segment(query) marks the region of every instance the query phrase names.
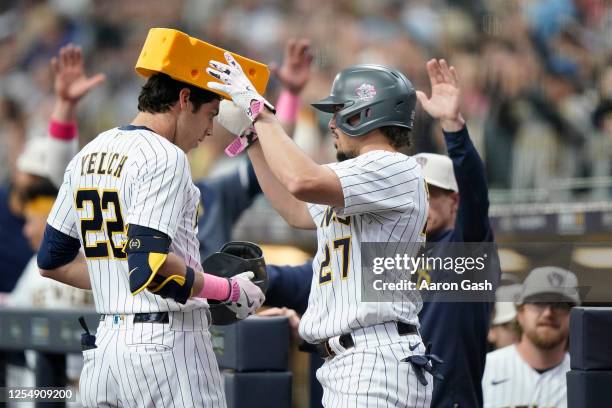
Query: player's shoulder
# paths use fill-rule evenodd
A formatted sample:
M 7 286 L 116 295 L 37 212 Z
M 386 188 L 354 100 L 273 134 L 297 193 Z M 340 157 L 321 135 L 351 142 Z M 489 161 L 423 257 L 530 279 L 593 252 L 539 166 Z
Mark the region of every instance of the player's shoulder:
M 378 171 L 394 167 L 411 168 L 415 168 L 418 166 L 414 158 L 406 155 L 400 152 L 395 152 L 383 150 L 373 150 L 360 155 L 357 157 L 340 162 L 328 164 L 331 167 L 337 169 L 351 169 L 349 168 L 361 169 L 367 171 Z
M 130 141 L 141 149 L 149 153 L 172 156 L 172 154 L 181 156 L 185 156 L 184 152 L 177 146 L 159 134 L 144 126 L 126 125 L 112 129 L 115 133 L 130 137 L 134 140 Z M 169 156 L 168 159 L 173 160 Z
M 513 344 L 487 353 L 486 358 L 486 365 L 493 365 L 502 364 L 507 361 L 518 357 L 518 353 L 516 349 L 516 345 Z
M 82 148 L 77 155 L 86 154 L 90 150 L 95 149 L 99 146 L 108 143 L 108 139 L 112 137 L 116 133 L 114 130 L 116 129 L 109 129 L 100 133 L 95 137 L 87 143 Z
M 99 134 L 91 143 L 97 147 L 102 146 L 111 147 L 116 146 L 122 150 L 137 151 L 139 154 L 132 156 L 137 161 L 143 160 L 150 161 L 150 159 L 159 164 L 172 166 L 179 162 L 187 160 L 185 153 L 177 146 L 162 136 L 145 126 L 125 125 L 113 128 Z

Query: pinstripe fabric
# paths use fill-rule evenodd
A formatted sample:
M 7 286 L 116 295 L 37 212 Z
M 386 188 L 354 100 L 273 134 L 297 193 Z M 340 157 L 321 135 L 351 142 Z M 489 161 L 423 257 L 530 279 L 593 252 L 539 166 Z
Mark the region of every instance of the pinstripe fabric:
M 88 201 L 82 210 L 75 209 L 74 196 L 79 189 L 94 189 L 101 193 L 110 190 L 118 191 L 120 210 L 111 205 L 103 212 L 105 221 L 115 219 L 119 210 L 125 224 L 132 223 L 162 231 L 172 238 L 171 251 L 183 258 L 188 266 L 201 272 L 196 216 L 201 194 L 192 181 L 187 157 L 179 148 L 157 134 L 144 129 L 126 130 L 115 128 L 102 133 L 82 149 L 68 165 L 61 188 L 48 220 L 52 227 L 83 242 L 80 229 L 80 219 L 91 218 L 93 214 L 93 207 Z M 171 300 L 166 300 L 145 291 L 136 296 L 130 295 L 127 260 L 111 257 L 87 260 L 97 312 L 106 314 L 190 310 L 199 307 L 208 307 L 204 299 L 190 299 L 185 306 Z M 127 157 L 119 178 L 108 174 L 88 173 L 89 157 L 94 153 L 110 158 L 114 154 Z M 107 241 L 120 247 L 127 239 L 125 232 L 111 235 L 104 229 L 85 233 L 88 244 Z M 94 163 L 94 169 L 107 167 L 110 159 L 98 160 Z
M 131 324 L 129 316 L 115 323 L 111 315 L 100 325 L 98 331 L 98 348 L 84 352 L 84 365 L 80 381 L 81 398 L 84 407 L 119 407 L 211 407 L 222 408 L 226 407 L 222 381 L 212 349 L 208 327 L 208 319 L 204 311 L 196 310 L 192 312 L 180 313 L 171 313 L 169 324 Z
M 429 384 L 425 387 L 418 382 L 411 365 L 400 360 L 415 353 L 423 354 L 425 350 L 419 336 L 398 336 L 396 322 L 401 321 L 419 326 L 417 314 L 422 306 L 418 293 L 404 292 L 391 302 L 362 302 L 361 246 L 364 242 L 382 243 L 394 253 L 414 255 L 425 238 L 423 231 L 427 215 L 427 194 L 421 169 L 414 159 L 403 154 L 384 151 L 372 151 L 354 159 L 328 165 L 337 175 L 342 186 L 345 203 L 343 208 L 331 208 L 321 205 L 309 204 L 308 209 L 317 227 L 318 252 L 313 262 L 313 275 L 308 307 L 300 323 L 300 334 L 307 342 L 316 343 L 329 339 L 337 356 L 325 362 L 316 374 L 324 389 L 323 404 L 327 407 L 429 407 L 431 402 L 432 378 L 427 374 Z M 357 346 L 346 351 L 338 344 L 338 335 L 351 332 Z M 346 242 L 350 242 L 350 251 L 345 252 Z M 416 347 L 414 351 L 410 351 L 409 345 Z
M 417 292 L 411 293 L 403 292 L 401 302 L 361 302 L 361 242 L 380 242 L 389 244 L 390 249 L 398 253 L 416 254 L 418 248 L 416 244 L 424 241 L 425 237 L 421 234 L 427 217 L 427 195 L 420 167 L 413 158 L 402 154 L 383 151 L 372 151 L 354 159 L 330 165 L 340 178 L 345 198 L 345 208 L 332 209 L 338 217 L 350 217 L 348 224 L 333 220 L 327 224 L 330 208 L 320 205 L 309 204 L 309 210 L 317 227 L 318 252 L 313 261 L 313 277 L 307 311 L 301 319 L 300 334 L 306 341 L 317 342 L 358 328 L 389 321 L 402 321 L 418 326 L 417 314 L 421 307 L 421 300 Z M 342 267 L 342 251 L 331 248 L 330 272 L 332 277 L 329 283 L 320 284 L 321 264 L 326 257 L 326 246 L 343 237 L 351 237 L 350 265 L 346 279 L 341 279 Z
M 485 408 L 509 408 L 521 406 L 526 406 L 536 408 L 565 408 L 567 404 L 567 395 L 566 374 L 570 369 L 570 361 L 568 352 L 561 364 L 541 374 L 529 366 L 522 358 L 518 352 L 515 344 L 488 353 L 482 382 L 483 392 L 483 402 Z
M 426 373 L 427 387 L 419 384 L 409 363 L 399 361 L 411 355 L 424 353 L 425 348 L 419 335 L 398 336 L 393 324 L 386 324 L 366 328 L 355 334 L 355 347 L 346 350 L 337 344 L 333 348 L 338 353 L 334 358 L 328 359 L 317 372 L 317 377 L 323 387 L 323 406 L 328 407 L 395 407 L 418 408 L 430 406 L 433 384 L 431 375 Z M 410 346 L 415 347 L 414 351 L 410 351 Z
M 108 256 L 86 257 L 97 312 L 108 315 L 124 315 L 119 323 L 102 322 L 97 334 L 97 349 L 84 352 L 84 365 L 80 385 L 83 405 L 87 407 L 109 406 L 142 407 L 226 407 L 223 387 L 208 331 L 208 303 L 202 298 L 191 299 L 184 305 L 144 291 L 133 297 L 130 290 L 127 258 L 117 254 L 116 250 L 122 247 L 127 239 L 125 224 L 136 224 L 164 232 L 172 238 L 170 251 L 184 259 L 187 265 L 197 271 L 201 271 L 196 219 L 200 196 L 198 188 L 193 184 L 186 156 L 179 148 L 160 136 L 144 128 L 128 127 L 112 129 L 103 133 L 82 149 L 68 165 L 59 194 L 48 219 L 52 227 L 81 241 L 82 246 L 100 244 L 108 250 Z M 132 324 L 133 313 L 172 311 L 170 324 Z M 96 203 L 101 208 L 103 220 L 101 230 L 86 230 L 81 221 L 94 219 Z M 77 207 L 75 200 L 77 191 L 94 190 L 90 197 L 100 197 L 101 204 L 90 198 Z M 109 232 L 109 224 L 122 218 L 124 231 Z M 103 196 L 110 193 L 109 197 L 118 197 L 118 204 L 110 200 L 105 206 Z

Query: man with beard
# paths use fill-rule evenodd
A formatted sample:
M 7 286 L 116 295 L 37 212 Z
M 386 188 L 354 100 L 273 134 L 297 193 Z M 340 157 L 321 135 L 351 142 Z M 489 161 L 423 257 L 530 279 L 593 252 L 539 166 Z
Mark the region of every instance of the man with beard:
M 362 243 L 381 243 L 397 254 L 416 255 L 417 245 L 425 241 L 424 231 L 428 205 L 426 184 L 419 163 L 398 151 L 409 143 L 417 96 L 415 90 L 404 74 L 393 68 L 370 64 L 348 67 L 335 77 L 330 96 L 312 105 L 317 109 L 333 114 L 329 126 L 336 146 L 338 163 L 319 165 L 302 152 L 283 131 L 273 114 L 273 108 L 261 95 L 257 94 L 238 63 L 226 52 L 226 62 L 212 61 L 207 72 L 221 82 L 209 82 L 208 86 L 231 95 L 234 103 L 243 110 L 254 124 L 258 140 L 247 149 L 263 192 L 272 205 L 291 226 L 304 229 L 317 229 L 318 252 L 313 262 L 312 281 L 308 306 L 299 326 L 300 337 L 314 345 L 325 361 L 316 374 L 323 388 L 323 406 L 330 407 L 350 405 L 360 407 L 430 407 L 433 370 L 418 330 L 418 314 L 421 304 L 418 294 L 409 292 L 398 301 L 368 302 L 363 299 L 361 285 L 368 276 L 362 267 Z M 456 71 L 444 60 L 432 60 L 427 63 L 433 87 L 431 98 L 425 97 L 424 109 L 440 120 L 445 131 L 457 131 L 465 127 L 459 111 Z M 244 144 L 255 139 L 251 130 Z
M 485 407 L 494 408 L 517 406 L 554 408 L 567 407 L 566 372 L 570 370 L 570 359 L 567 351 L 569 332 L 569 319 L 571 307 L 579 304 L 580 300 L 577 290 L 577 278 L 572 272 L 556 267 L 541 267 L 533 270 L 526 278 L 517 311 L 517 320 L 522 331 L 520 343 L 488 353 L 482 382 Z

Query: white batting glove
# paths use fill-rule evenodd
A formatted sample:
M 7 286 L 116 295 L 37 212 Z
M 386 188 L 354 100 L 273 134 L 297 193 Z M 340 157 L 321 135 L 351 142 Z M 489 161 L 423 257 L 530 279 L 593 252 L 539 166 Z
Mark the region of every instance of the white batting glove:
M 219 125 L 220 125 L 232 134 L 238 136 L 248 127 L 252 125 L 250 118 L 245 114 L 244 110 L 235 105 L 230 101 L 225 99 L 220 102 L 219 113 L 215 119 Z
M 226 156 L 233 157 L 238 155 L 257 139 L 257 135 L 250 120 L 242 109 L 238 107 L 228 100 L 222 100 L 220 104 L 219 113 L 216 118 L 217 123 L 223 127 L 229 132 L 237 136 L 225 149 Z
M 229 52 L 224 53 L 227 64 L 217 61 L 212 60 L 208 62 L 211 67 L 206 69 L 207 73 L 223 82 L 207 82 L 209 88 L 218 90 L 231 96 L 235 105 L 245 111 L 250 120 L 254 121 L 261 112 L 265 106 L 273 112 L 275 111 L 273 105 L 271 104 L 257 92 L 251 82 L 244 73 L 241 67 Z
M 240 320 L 244 319 L 255 312 L 262 305 L 265 300 L 265 296 L 259 287 L 250 281 L 254 278 L 254 272 L 248 271 L 235 276 L 230 279 L 230 286 L 231 290 L 229 298 L 230 303 L 226 306 L 236 313 L 236 317 Z

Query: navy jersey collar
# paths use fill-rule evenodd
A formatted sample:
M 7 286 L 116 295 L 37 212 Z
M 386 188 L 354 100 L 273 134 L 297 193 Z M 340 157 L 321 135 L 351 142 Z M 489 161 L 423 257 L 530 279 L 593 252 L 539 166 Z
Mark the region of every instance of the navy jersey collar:
M 129 124 L 131 125 L 125 125 L 118 128 L 119 130 L 126 131 L 141 130 L 145 130 L 153 132 L 151 129 L 145 126 L 139 126 L 133 125 Z

